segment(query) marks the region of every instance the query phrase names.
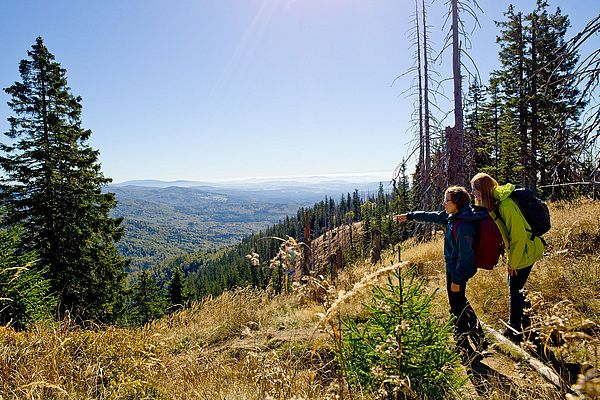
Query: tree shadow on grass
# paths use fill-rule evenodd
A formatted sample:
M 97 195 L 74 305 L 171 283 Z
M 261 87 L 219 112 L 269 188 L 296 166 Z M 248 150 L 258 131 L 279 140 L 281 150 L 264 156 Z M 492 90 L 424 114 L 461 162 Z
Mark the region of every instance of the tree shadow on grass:
M 510 395 L 518 389 L 516 384 L 508 377 L 485 364 L 480 361 L 476 361 L 466 367 L 471 382 L 475 388 L 478 395 L 482 398 L 490 398 L 492 393 L 499 391 Z
M 535 357 L 541 360 L 547 365 L 553 369 L 556 374 L 560 377 L 566 390 L 576 382 L 578 375 L 582 373 L 591 366 L 586 365 L 575 362 L 568 362 L 563 360 L 556 356 L 552 350 L 539 341 L 530 339 L 528 342 L 527 351 Z

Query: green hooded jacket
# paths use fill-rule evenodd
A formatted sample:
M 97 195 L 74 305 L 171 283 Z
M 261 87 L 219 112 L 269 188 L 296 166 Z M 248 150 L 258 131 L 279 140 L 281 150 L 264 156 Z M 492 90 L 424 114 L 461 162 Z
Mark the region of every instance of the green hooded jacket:
M 490 213 L 498 226 L 502 234 L 507 251 L 508 263 L 509 268 L 514 269 L 520 269 L 531 265 L 538 260 L 542 258 L 544 251 L 544 246 L 540 238 L 536 237 L 532 240 L 531 230 L 530 226 L 523 216 L 516 202 L 509 197 L 516 187 L 513 184 L 510 183 L 497 187 L 493 194 L 496 201 L 497 208 L 500 218 L 497 217 L 494 212 Z

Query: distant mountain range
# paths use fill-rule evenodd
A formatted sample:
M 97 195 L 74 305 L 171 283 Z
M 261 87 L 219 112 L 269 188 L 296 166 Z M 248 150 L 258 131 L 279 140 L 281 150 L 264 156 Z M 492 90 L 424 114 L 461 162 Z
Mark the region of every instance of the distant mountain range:
M 146 180 L 134 180 L 110 185 L 110 187 L 125 187 L 129 186 L 159 188 L 166 188 L 170 187 L 187 188 L 208 192 L 224 194 L 244 198 L 257 196 L 263 201 L 308 201 L 313 202 L 322 200 L 326 196 L 331 196 L 339 198 L 343 194 L 357 190 L 362 193 L 377 191 L 380 182 L 387 184 L 389 180 L 380 180 L 373 176 L 337 176 L 333 177 L 323 176 L 314 176 L 287 178 L 260 178 L 214 182 L 178 180 L 174 181 Z
M 337 203 L 343 194 L 357 190 L 364 196 L 378 191 L 379 181 L 352 181 L 336 178 L 310 177 L 301 179 L 251 180 L 220 182 L 211 182 L 142 180 L 111 184 L 105 190 L 115 193 L 118 203 L 113 215 L 124 217 L 125 235 L 118 245 L 122 254 L 132 258 L 131 270 L 150 268 L 166 258 L 178 254 L 218 248 L 239 242 L 243 237 L 272 225 L 289 216 L 295 215 L 300 207 L 309 207 L 327 197 L 333 197 Z

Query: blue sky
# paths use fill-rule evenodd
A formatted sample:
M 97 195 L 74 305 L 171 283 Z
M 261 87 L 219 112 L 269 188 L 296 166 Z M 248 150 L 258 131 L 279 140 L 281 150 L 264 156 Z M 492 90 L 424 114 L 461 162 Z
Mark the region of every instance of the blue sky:
M 393 80 L 411 67 L 413 54 L 408 36 L 415 2 L 393 0 L 89 0 L 4 0 L 0 28 L 0 85 L 3 89 L 19 79 L 18 64 L 39 35 L 43 37 L 50 51 L 67 71 L 72 92 L 83 97 L 83 126 L 93 130 L 91 145 L 100 151 L 103 171 L 116 182 L 134 179 L 201 180 L 327 174 L 376 173 L 389 180 L 396 165 L 407 155 L 413 134 L 409 129 L 414 100 L 402 93 L 410 84 L 410 78 Z M 484 83 L 490 70 L 497 67 L 496 20 L 500 20 L 510 1 L 480 1 L 480 27 L 474 30 L 471 54 L 478 64 Z M 557 6 L 572 19 L 571 35 L 600 11 L 600 1 L 550 1 L 551 11 Z M 445 2 L 437 0 L 430 6 L 429 21 L 434 49 L 443 46 Z M 0 93 L 0 130 L 7 130 L 8 95 Z M 448 53 L 435 68 L 443 77 L 451 76 Z M 535 1 L 514 1 L 518 10 L 529 11 Z M 474 23 L 467 18 L 468 28 Z

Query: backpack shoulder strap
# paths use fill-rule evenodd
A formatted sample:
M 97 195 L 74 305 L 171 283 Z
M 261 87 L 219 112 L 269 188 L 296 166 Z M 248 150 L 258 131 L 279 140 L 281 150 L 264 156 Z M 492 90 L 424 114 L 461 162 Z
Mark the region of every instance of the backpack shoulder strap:
M 452 231 L 453 237 L 456 241 L 457 235 L 458 225 L 463 222 L 476 222 L 474 221 L 462 219 L 457 219 L 459 220 L 456 220 L 452 228 Z
M 463 221 L 461 220 L 456 220 L 454 224 L 453 223 L 452 231 L 453 237 L 456 241 L 457 235 L 457 231 L 458 225 Z

